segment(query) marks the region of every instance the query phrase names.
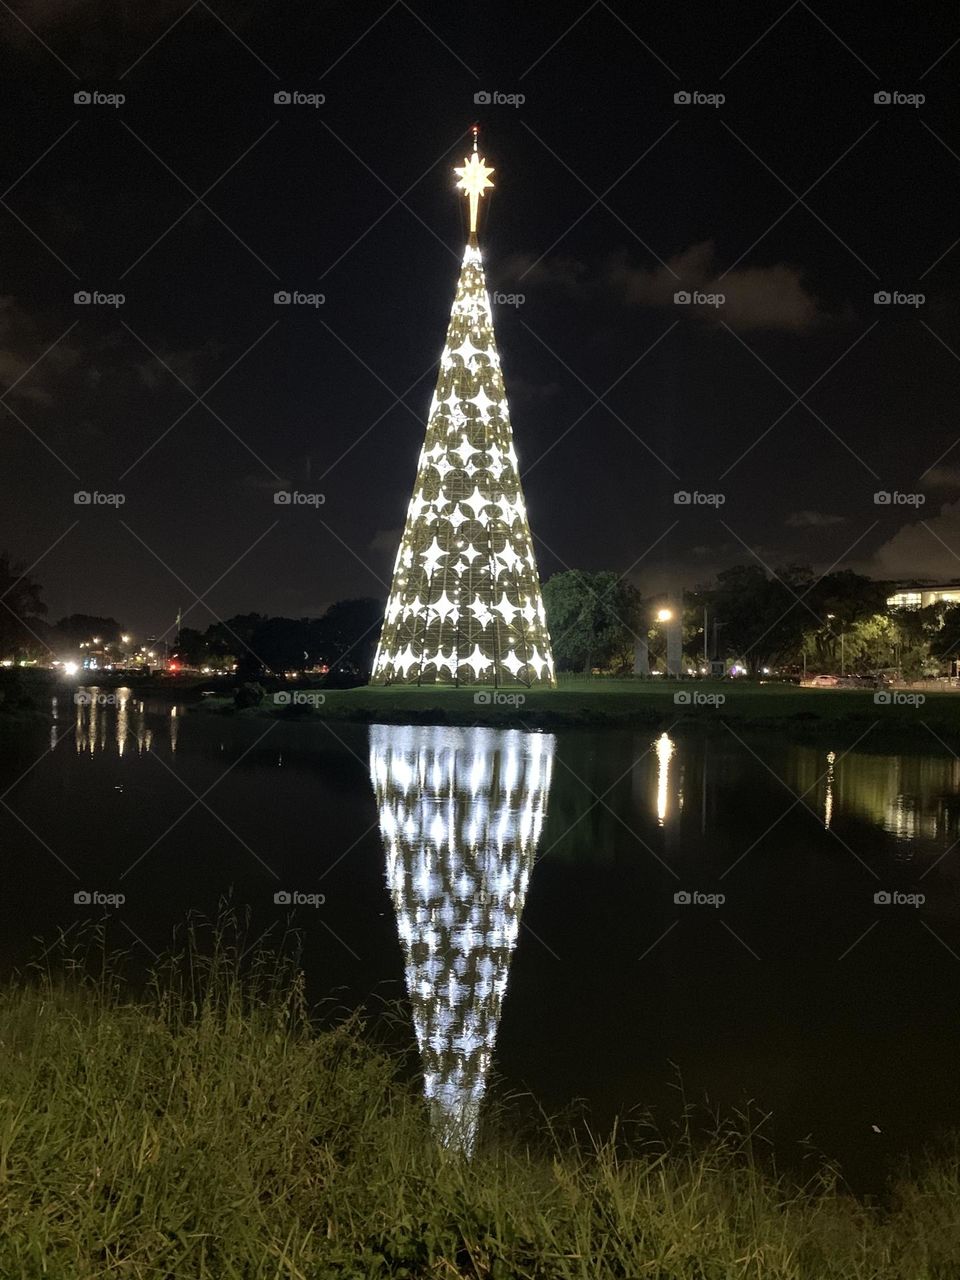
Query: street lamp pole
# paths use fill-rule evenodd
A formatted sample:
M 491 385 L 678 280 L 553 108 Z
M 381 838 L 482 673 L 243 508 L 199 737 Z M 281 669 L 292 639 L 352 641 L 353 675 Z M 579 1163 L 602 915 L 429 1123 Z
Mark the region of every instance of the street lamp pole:
M 660 607 L 656 613 L 656 619 L 662 626 L 662 632 L 666 646 L 666 650 L 664 666 L 666 676 L 669 677 L 670 673 L 670 666 L 671 648 L 668 624 L 673 620 L 674 614 L 672 609 L 668 607 Z
M 703 613 L 703 658 L 705 667 L 709 672 L 708 639 L 708 608 L 704 604 Z

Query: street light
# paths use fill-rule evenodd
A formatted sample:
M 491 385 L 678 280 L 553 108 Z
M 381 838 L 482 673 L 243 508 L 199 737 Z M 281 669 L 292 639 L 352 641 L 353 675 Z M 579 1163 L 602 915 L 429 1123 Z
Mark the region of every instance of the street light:
M 844 635 L 844 631 L 841 627 L 840 639 L 841 657 L 841 676 L 845 675 Z M 833 620 L 837 616 L 833 613 L 829 613 L 826 615 L 828 620 Z
M 664 664 L 665 673 L 668 678 L 674 673 L 679 679 L 679 662 L 675 672 L 671 672 L 671 638 L 670 634 L 672 629 L 669 625 L 674 619 L 675 615 L 673 609 L 667 606 L 661 606 L 655 611 L 655 621 L 663 626 L 665 639 L 666 650 Z

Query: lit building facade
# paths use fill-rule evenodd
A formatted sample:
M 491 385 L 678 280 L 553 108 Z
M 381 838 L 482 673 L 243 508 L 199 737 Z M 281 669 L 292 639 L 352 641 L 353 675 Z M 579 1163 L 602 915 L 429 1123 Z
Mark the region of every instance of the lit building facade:
M 960 603 L 960 582 L 935 583 L 920 581 L 895 584 L 895 588 L 885 601 L 889 608 L 908 608 L 917 609 L 940 603 Z

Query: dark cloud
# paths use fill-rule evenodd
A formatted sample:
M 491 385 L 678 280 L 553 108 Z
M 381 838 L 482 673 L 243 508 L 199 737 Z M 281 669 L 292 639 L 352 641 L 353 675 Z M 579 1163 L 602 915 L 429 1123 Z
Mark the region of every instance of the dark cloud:
M 939 465 L 930 469 L 921 479 L 921 483 L 924 488 L 960 490 L 960 466 Z
M 226 349 L 221 343 L 209 341 L 194 349 L 168 350 L 161 347 L 156 349 L 157 359 L 145 353 L 146 359 L 134 365 L 137 376 L 144 387 L 150 390 L 175 388 L 179 379 L 198 394 L 202 394 L 206 384 L 204 380 L 212 377 L 210 371 Z
M 917 519 L 903 526 L 879 547 L 862 569 L 871 576 L 882 579 L 960 579 L 960 500 L 942 506 L 938 514 L 924 514 L 922 508 Z
M 826 316 L 821 305 L 805 284 L 802 269 L 789 264 L 736 268 L 721 276 L 712 240 L 694 244 L 662 265 L 652 268 L 636 266 L 622 253 L 592 273 L 585 264 L 567 258 L 533 263 L 518 258 L 504 264 L 504 276 L 510 270 L 512 281 L 546 284 L 571 292 L 618 300 L 622 305 L 675 309 L 675 293 L 685 291 L 724 297 L 721 306 L 692 304 L 687 310 L 714 324 L 722 321 L 739 331 L 772 330 L 798 333 L 808 331 Z
M 45 333 L 43 325 L 11 296 L 0 296 L 0 381 L 5 391 L 8 387 L 11 398 L 20 398 L 44 406 L 52 405 L 57 399 L 56 389 L 66 373 L 73 371 L 80 362 L 81 350 L 69 337 L 51 347 L 58 335 Z
M 840 515 L 824 513 L 813 510 L 801 510 L 789 513 L 785 520 L 786 526 L 794 528 L 822 528 L 847 523 L 847 518 Z
M 402 535 L 402 529 L 398 527 L 394 529 L 380 530 L 375 534 L 368 545 L 368 549 L 372 552 L 396 554 Z

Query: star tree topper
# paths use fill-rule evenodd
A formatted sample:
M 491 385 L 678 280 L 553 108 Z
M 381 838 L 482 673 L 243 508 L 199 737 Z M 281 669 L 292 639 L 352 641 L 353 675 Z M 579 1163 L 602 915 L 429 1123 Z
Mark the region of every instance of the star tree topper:
M 477 228 L 477 216 L 479 199 L 487 189 L 494 187 L 488 176 L 494 172 L 493 168 L 486 166 L 485 161 L 478 155 L 478 145 L 477 128 L 474 126 L 474 146 L 473 153 L 465 159 L 462 167 L 455 167 L 455 173 L 461 178 L 456 185 L 468 196 L 470 207 L 470 233 L 475 235 Z

